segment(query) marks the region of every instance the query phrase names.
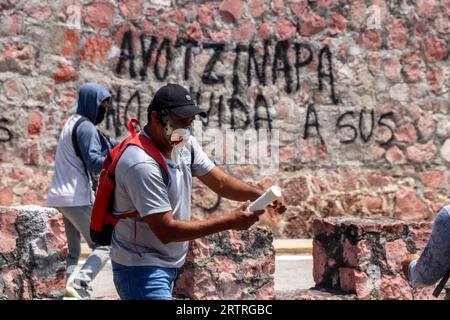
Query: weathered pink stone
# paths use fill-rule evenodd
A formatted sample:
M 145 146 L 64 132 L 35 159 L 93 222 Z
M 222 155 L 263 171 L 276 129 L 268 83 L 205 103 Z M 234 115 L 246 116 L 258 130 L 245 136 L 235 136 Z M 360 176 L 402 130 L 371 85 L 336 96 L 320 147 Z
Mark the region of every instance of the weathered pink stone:
M 388 275 L 385 275 L 381 277 L 380 295 L 379 299 L 384 300 L 412 300 L 413 296 L 410 288 L 407 282 L 404 278 L 399 275 L 392 276 Z
M 0 241 L 0 253 L 4 254 L 5 253 L 9 253 L 13 252 L 16 248 L 16 241 L 18 237 L 18 234 L 15 227 L 15 222 L 17 218 L 17 212 L 12 210 L 10 211 L 0 212 L 0 237 L 3 241 Z M 0 192 L 3 193 L 3 190 Z M 0 202 L 1 204 L 1 199 Z
M 424 144 L 418 144 L 411 146 L 407 148 L 407 154 L 409 159 L 413 161 L 418 163 L 429 160 L 434 157 L 437 151 L 437 149 L 433 141 L 429 141 L 428 143 Z
M 107 58 L 111 45 L 111 40 L 112 39 L 96 35 L 93 35 L 87 39 L 81 52 L 80 59 L 89 61 L 94 64 L 98 62 L 102 63 L 106 62 Z
M 434 0 L 418 0 L 415 9 L 417 14 L 422 17 L 429 18 L 433 18 L 436 14 L 436 1 Z
M 209 37 L 212 41 L 230 43 L 231 41 L 231 31 L 228 29 L 223 29 L 219 31 L 216 31 L 208 30 L 208 35 Z
M 235 40 L 238 41 L 251 41 L 255 32 L 255 28 L 251 20 L 246 20 L 246 21 L 242 23 L 242 25 L 238 27 L 235 31 Z
M 291 21 L 287 19 L 278 19 L 275 25 L 275 31 L 278 39 L 283 40 L 285 40 L 291 38 L 295 35 L 296 31 L 295 27 Z
M 142 0 L 121 0 L 119 6 L 120 11 L 123 17 L 128 20 L 134 19 L 136 20 L 141 18 L 142 16 Z
M 443 59 L 448 55 L 448 47 L 446 41 L 443 39 L 434 35 L 430 35 L 426 38 L 425 42 L 424 51 L 424 57 L 426 62 L 433 63 Z
M 411 254 L 423 249 L 431 231 L 431 224 L 427 222 L 409 222 L 386 217 L 357 218 L 348 216 L 336 218 L 323 218 L 314 220 L 314 229 L 313 250 L 315 250 L 313 257 L 313 273 L 314 279 L 320 288 L 339 289 L 351 293 L 355 292 L 355 299 L 430 299 L 432 290 L 419 292 L 407 284 L 402 271 L 402 261 Z M 325 235 L 322 224 L 328 228 L 332 226 L 334 231 Z
M 323 18 L 312 10 L 305 10 L 302 15 L 301 24 L 301 34 L 304 35 L 312 35 L 317 33 L 321 31 L 325 28 L 325 22 Z
M 210 27 L 214 24 L 214 9 L 215 11 L 214 3 L 210 2 L 209 2 L 199 6 L 198 17 L 200 23 Z
M 243 4 L 242 0 L 224 0 L 220 6 L 219 10 L 224 13 L 226 13 L 231 16 L 234 21 L 238 21 L 241 17 L 244 11 Z
M 403 70 L 406 78 L 406 82 L 411 83 L 413 83 L 420 82 L 422 75 L 420 66 L 417 64 L 411 64 L 413 65 L 408 65 L 404 66 Z
M 189 26 L 185 31 L 185 36 L 187 39 L 192 41 L 196 43 L 201 43 L 203 40 L 203 33 L 200 24 L 197 22 L 195 22 Z
M 402 164 L 406 163 L 406 158 L 404 154 L 397 146 L 394 146 L 390 148 L 389 149 L 386 153 L 386 158 L 389 162 L 389 163 L 393 165 Z
M 356 292 L 356 284 L 355 269 L 353 268 L 339 268 L 339 279 L 340 283 L 339 284 L 341 289 L 349 293 L 353 293 Z
M 403 142 L 413 142 L 417 140 L 417 133 L 415 128 L 413 124 L 409 123 L 403 125 L 396 130 L 395 136 L 396 140 Z
M 369 30 L 365 32 L 361 35 L 362 43 L 370 50 L 374 50 L 372 51 L 378 50 L 380 49 L 382 44 L 383 40 L 379 33 L 377 31 L 373 30 Z
M 424 173 L 422 179 L 425 186 L 425 187 L 436 188 L 444 188 L 446 184 L 444 172 L 439 170 L 435 170 L 437 171 L 433 171 Z
M 85 22 L 89 25 L 95 28 L 102 29 L 107 29 L 111 28 L 113 22 L 113 18 L 115 10 L 114 6 L 112 4 L 105 1 L 98 1 L 88 5 L 85 9 L 86 14 L 85 17 Z
M 27 130 L 28 128 L 28 134 L 31 139 L 34 139 L 39 138 L 42 128 L 42 119 L 43 121 L 42 114 L 39 112 L 32 112 L 30 115 Z
M 428 218 L 430 213 L 428 207 L 425 202 L 421 198 L 417 196 L 416 192 L 412 189 L 408 187 L 403 187 L 396 192 L 396 202 L 394 212 L 395 216 L 405 220 L 423 220 Z
M 321 244 L 314 240 L 313 245 L 313 277 L 315 282 L 317 283 L 321 283 L 324 279 L 325 268 L 327 263 L 327 256 L 325 251 Z
M 330 33 L 335 34 L 341 33 L 345 31 L 347 28 L 347 24 L 348 22 L 345 17 L 342 13 L 335 13 L 331 15 L 329 25 L 329 29 Z
M 389 32 L 388 39 L 388 45 L 392 48 L 402 49 L 406 48 L 407 43 L 408 39 L 408 30 L 405 25 L 402 19 L 395 19 L 388 27 Z
M 190 243 L 187 259 L 176 284 L 175 297 L 186 297 L 192 299 L 244 299 L 255 298 L 255 293 L 259 292 L 260 297 L 266 299 L 275 299 L 273 276 L 272 275 L 275 271 L 275 253 L 273 249 L 271 233 L 265 229 L 257 227 L 243 232 L 228 231 L 195 240 Z
M 265 11 L 265 1 L 263 0 L 250 0 L 248 1 L 248 5 L 251 15 L 256 18 L 257 18 L 263 15 Z

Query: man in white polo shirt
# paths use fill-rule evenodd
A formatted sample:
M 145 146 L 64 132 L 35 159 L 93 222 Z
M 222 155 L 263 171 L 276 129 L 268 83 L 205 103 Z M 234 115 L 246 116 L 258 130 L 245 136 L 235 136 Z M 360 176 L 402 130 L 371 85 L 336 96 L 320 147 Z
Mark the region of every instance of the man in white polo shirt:
M 112 236 L 111 255 L 114 277 L 114 282 L 121 299 L 171 299 L 174 282 L 179 268 L 185 263 L 188 247 L 188 241 L 228 229 L 245 230 L 255 223 L 264 211 L 254 212 L 245 212 L 246 204 L 231 213 L 200 221 L 191 221 L 192 176 L 197 177 L 212 190 L 221 196 L 238 201 L 253 201 L 264 192 L 226 174 L 213 163 L 205 154 L 194 137 L 189 135 L 191 124 L 197 114 L 206 117 L 205 113 L 193 103 L 191 96 L 185 88 L 175 84 L 168 84 L 157 91 L 148 109 L 148 123 L 140 133 L 153 142 L 161 153 L 167 165 L 169 174 L 150 156 L 143 150 L 135 146 L 129 146 L 122 155 L 116 167 L 116 185 L 114 197 L 114 214 L 119 215 L 137 210 L 140 217 L 121 219 L 116 225 Z M 281 214 L 286 208 L 282 199 L 271 208 Z M 177 134 L 177 141 L 172 140 Z

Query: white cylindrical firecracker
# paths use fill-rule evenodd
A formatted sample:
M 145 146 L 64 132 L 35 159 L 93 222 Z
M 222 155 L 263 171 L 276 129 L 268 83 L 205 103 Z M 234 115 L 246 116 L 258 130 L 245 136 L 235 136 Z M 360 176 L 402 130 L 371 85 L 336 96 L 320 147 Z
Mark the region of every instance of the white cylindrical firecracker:
M 272 203 L 274 201 L 281 197 L 281 189 L 277 186 L 271 186 L 266 192 L 253 202 L 249 205 L 246 211 L 251 212 L 262 210 L 268 205 Z

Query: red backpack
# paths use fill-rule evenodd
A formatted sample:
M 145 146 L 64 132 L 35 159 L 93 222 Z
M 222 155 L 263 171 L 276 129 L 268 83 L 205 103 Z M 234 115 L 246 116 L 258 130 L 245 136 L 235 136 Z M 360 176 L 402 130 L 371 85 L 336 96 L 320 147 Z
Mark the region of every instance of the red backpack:
M 95 199 L 92 212 L 90 227 L 90 234 L 92 241 L 101 245 L 110 245 L 111 241 L 112 231 L 119 220 L 132 217 L 138 217 L 138 212 L 136 211 L 116 216 L 113 215 L 113 209 L 115 185 L 115 174 L 116 166 L 122 154 L 128 146 L 133 145 L 142 149 L 160 165 L 166 185 L 168 184 L 169 171 L 165 162 L 160 152 L 151 140 L 147 137 L 136 133 L 133 126 L 134 123 L 140 126 L 139 120 L 133 119 L 128 122 L 128 128 L 132 135 L 127 138 L 109 152 L 105 158 L 100 175 Z

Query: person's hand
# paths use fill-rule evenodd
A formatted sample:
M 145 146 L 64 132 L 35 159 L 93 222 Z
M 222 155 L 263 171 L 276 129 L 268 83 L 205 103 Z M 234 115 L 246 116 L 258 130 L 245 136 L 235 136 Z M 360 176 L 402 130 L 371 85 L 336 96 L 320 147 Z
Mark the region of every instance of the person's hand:
M 409 265 L 410 265 L 412 261 L 416 260 L 420 257 L 419 256 L 415 254 L 413 255 L 409 255 L 406 259 L 401 262 L 402 266 L 402 270 L 407 280 L 409 281 Z
M 267 210 L 270 215 L 281 214 L 283 214 L 287 209 L 285 203 L 284 197 L 282 196 L 271 204 L 267 206 Z
M 231 213 L 231 228 L 235 230 L 246 230 L 254 224 L 259 221 L 259 216 L 263 214 L 266 210 L 261 210 L 253 212 L 249 212 L 245 211 L 249 205 L 251 201 L 247 201 L 237 209 Z

